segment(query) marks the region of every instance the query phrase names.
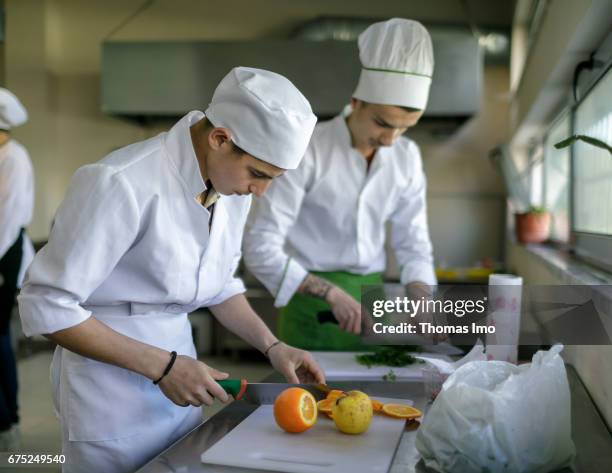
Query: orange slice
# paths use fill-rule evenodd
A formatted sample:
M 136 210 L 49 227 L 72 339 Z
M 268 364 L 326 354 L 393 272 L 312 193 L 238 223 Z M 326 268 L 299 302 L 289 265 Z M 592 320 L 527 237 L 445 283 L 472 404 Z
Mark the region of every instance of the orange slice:
M 329 391 L 326 397 L 326 399 L 333 400 L 335 400 L 339 398 L 339 397 L 346 396 L 346 392 L 339 390 L 332 390 L 330 391 Z
M 310 428 L 316 423 L 317 417 L 317 407 L 315 399 L 312 394 L 304 389 L 296 387 L 285 389 L 276 399 L 274 405 L 274 416 L 277 423 L 281 428 L 287 432 L 294 433 L 300 433 Z
M 334 399 L 325 399 L 317 402 L 317 407 L 319 411 L 320 412 L 325 413 L 327 414 L 332 412 L 332 408 L 334 404 L 337 401 Z
M 413 407 L 408 405 L 391 403 L 387 403 L 382 406 L 382 411 L 389 416 L 397 418 L 406 419 L 414 419 L 422 416 L 422 413 L 417 409 Z
M 383 406 L 383 405 L 380 401 L 373 399 L 371 401 L 373 410 L 374 412 L 378 412 L 382 410 Z

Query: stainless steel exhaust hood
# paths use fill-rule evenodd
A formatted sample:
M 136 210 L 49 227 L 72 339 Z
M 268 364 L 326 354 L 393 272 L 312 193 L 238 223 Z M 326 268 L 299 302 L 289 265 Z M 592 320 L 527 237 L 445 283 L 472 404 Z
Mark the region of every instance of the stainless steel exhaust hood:
M 335 115 L 348 103 L 356 85 L 360 69 L 356 42 L 352 41 L 290 39 L 284 40 L 177 42 L 107 42 L 103 43 L 101 80 L 102 94 L 102 110 L 108 114 L 137 117 L 179 116 L 190 110 L 206 108 L 219 81 L 233 66 L 248 66 L 272 70 L 289 77 L 310 101 L 316 114 L 323 118 Z M 477 39 L 465 30 L 446 29 L 442 30 L 431 29 L 436 63 L 431 92 L 425 119 L 451 119 L 460 122 L 472 116 L 478 111 L 481 97 L 483 58 Z

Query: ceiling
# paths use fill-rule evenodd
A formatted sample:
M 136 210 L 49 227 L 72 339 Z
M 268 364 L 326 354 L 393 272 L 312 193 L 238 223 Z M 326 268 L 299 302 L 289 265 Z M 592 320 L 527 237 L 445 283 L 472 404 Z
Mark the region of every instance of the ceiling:
M 96 5 L 103 4 L 104 16 L 111 15 L 117 18 L 116 27 L 135 13 L 139 12 L 113 35 L 113 39 L 130 39 L 145 24 L 157 24 L 160 20 L 171 27 L 178 22 L 184 22 L 188 32 L 198 20 L 202 26 L 214 23 L 216 28 L 200 28 L 200 34 L 206 36 L 217 32 L 217 39 L 260 37 L 276 38 L 285 37 L 305 22 L 321 16 L 334 16 L 364 18 L 388 18 L 397 16 L 415 19 L 427 24 L 458 25 L 469 25 L 469 18 L 476 27 L 497 28 L 510 27 L 516 0 L 378 0 L 374 2 L 370 0 L 111 0 L 83 2 L 79 0 L 50 0 L 55 9 L 61 10 L 61 15 L 77 22 L 83 15 L 87 16 L 97 10 Z
M 451 25 L 469 27 L 469 17 L 476 28 L 485 30 L 511 27 L 515 0 L 272 0 L 88 0 L 46 0 L 47 34 L 46 49 L 48 69 L 57 74 L 96 74 L 99 69 L 101 45 L 104 41 L 192 41 L 264 39 L 282 39 L 292 37 L 297 29 L 306 23 L 321 17 L 366 18 L 381 19 L 399 16 L 418 20 L 428 25 Z

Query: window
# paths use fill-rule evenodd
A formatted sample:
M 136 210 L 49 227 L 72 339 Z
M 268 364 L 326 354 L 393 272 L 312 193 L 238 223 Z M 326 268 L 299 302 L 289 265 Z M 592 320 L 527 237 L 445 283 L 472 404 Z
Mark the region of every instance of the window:
M 573 192 L 573 230 L 576 237 L 576 251 L 580 254 L 608 269 L 612 269 L 612 157 L 607 151 L 580 141 L 573 145 L 573 172 L 572 176 Z M 574 113 L 574 134 L 587 135 L 612 144 L 612 73 L 609 69 L 577 106 Z
M 569 188 L 570 154 L 569 148 L 559 149 L 553 148 L 555 144 L 571 135 L 570 119 L 569 114 L 565 113 L 554 122 L 544 140 L 544 194 L 543 205 L 551 213 L 551 225 L 550 240 L 566 243 L 569 241 L 570 226 L 569 221 Z
M 529 167 L 528 169 L 530 181 L 530 207 L 541 208 L 544 203 L 543 173 L 544 169 L 543 162 L 543 149 L 541 141 L 540 143 L 534 144 L 529 153 Z

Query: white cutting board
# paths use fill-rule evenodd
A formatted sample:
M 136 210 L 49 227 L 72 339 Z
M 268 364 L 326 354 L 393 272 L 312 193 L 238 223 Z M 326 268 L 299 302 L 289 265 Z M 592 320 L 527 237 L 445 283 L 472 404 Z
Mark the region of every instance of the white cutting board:
M 316 351 L 311 352 L 315 359 L 324 371 L 327 380 L 352 380 L 356 381 L 360 380 L 381 381 L 383 376 L 387 374 L 392 370 L 398 380 L 422 381 L 422 369 L 426 364 L 418 363 L 404 367 L 375 366 L 369 367 L 359 364 L 356 359 L 357 352 L 334 352 Z M 453 361 L 446 355 L 435 353 L 418 353 L 418 355 L 434 358 L 442 359 L 446 361 Z
M 203 463 L 255 469 L 296 473 L 339 472 L 364 473 L 387 472 L 391 463 L 405 426 L 405 421 L 375 414 L 369 428 L 365 433 L 358 435 L 343 434 L 335 427 L 334 422 L 324 415 L 320 415 L 315 425 L 307 431 L 299 434 L 290 434 L 283 431 L 278 427 L 274 419 L 272 405 L 262 405 L 213 446 L 200 456 Z M 382 402 L 394 402 L 413 404 L 408 400 L 393 399 L 374 397 Z

